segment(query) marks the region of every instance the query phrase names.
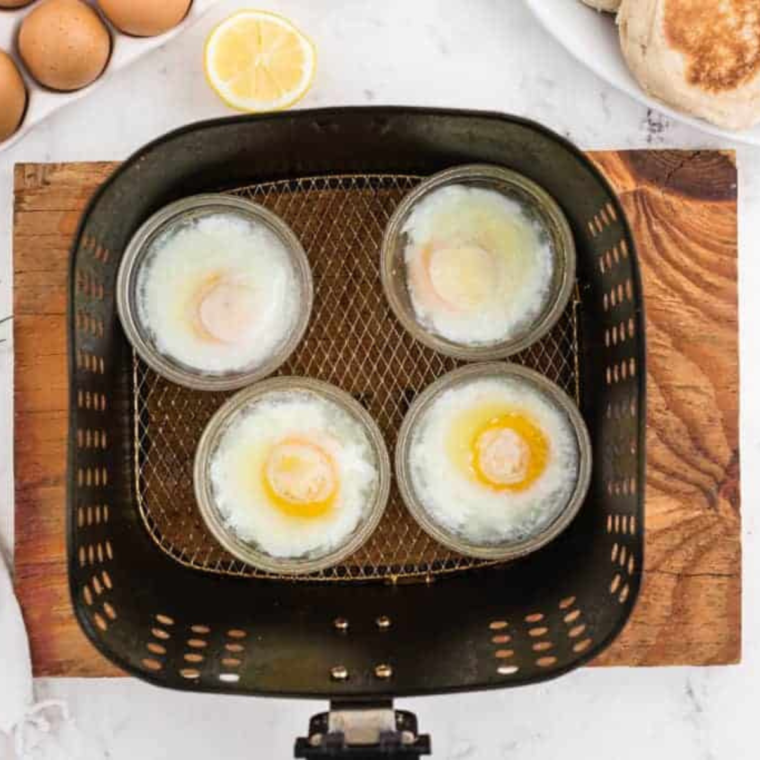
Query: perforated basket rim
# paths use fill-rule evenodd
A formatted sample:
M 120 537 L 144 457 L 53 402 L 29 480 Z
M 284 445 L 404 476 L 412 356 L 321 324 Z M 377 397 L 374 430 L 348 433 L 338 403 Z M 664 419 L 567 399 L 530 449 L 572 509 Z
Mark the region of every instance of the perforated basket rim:
M 78 598 L 74 571 L 76 551 L 76 436 L 78 416 L 77 398 L 75 332 L 76 296 L 75 281 L 77 257 L 84 233 L 93 211 L 106 191 L 129 169 L 158 147 L 186 134 L 201 130 L 232 124 L 275 122 L 283 118 L 328 119 L 339 116 L 358 115 L 369 117 L 414 115 L 501 121 L 526 127 L 557 143 L 576 158 L 596 179 L 609 195 L 630 252 L 631 280 L 636 303 L 637 347 L 635 358 L 639 368 L 635 384 L 640 414 L 637 421 L 636 442 L 637 449 L 636 476 L 642 487 L 636 491 L 636 508 L 641 520 L 642 537 L 638 572 L 631 579 L 628 610 L 617 619 L 607 635 L 597 640 L 573 661 L 550 671 L 502 682 L 434 688 L 420 686 L 402 690 L 390 688 L 379 694 L 376 690 L 352 693 L 348 699 L 417 696 L 478 691 L 537 684 L 558 678 L 595 659 L 619 636 L 638 604 L 643 577 L 646 553 L 645 513 L 646 435 L 646 323 L 642 281 L 635 238 L 617 193 L 593 161 L 565 137 L 530 119 L 494 111 L 395 106 L 373 106 L 369 107 L 336 107 L 255 116 L 245 115 L 197 121 L 168 132 L 143 146 L 122 162 L 92 195 L 78 223 L 70 250 L 68 273 L 67 315 L 69 402 L 66 491 L 66 531 L 68 584 L 71 605 L 80 627 L 97 651 L 128 674 L 155 685 L 186 691 L 216 693 L 235 693 L 241 695 L 323 699 L 334 695 L 330 690 L 320 693 L 260 689 L 242 692 L 188 681 L 178 684 L 168 684 L 157 674 L 150 674 L 134 666 L 95 631 Z

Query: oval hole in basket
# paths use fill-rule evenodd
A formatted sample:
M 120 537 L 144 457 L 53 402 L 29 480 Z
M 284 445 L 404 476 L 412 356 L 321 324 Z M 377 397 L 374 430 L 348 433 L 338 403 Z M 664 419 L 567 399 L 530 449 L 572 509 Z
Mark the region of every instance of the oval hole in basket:
M 592 639 L 588 638 L 576 643 L 573 647 L 573 652 L 580 653 L 588 649 L 592 642 Z
M 563 610 L 568 608 L 574 604 L 576 600 L 576 596 L 572 596 L 562 599 L 559 603 L 559 610 Z
M 223 673 L 219 675 L 219 680 L 224 682 L 231 683 L 237 683 L 240 679 L 240 675 L 233 673 Z
M 104 584 L 109 590 L 113 588 L 113 584 L 110 576 L 106 570 L 103 570 L 101 574 L 102 578 Z
M 586 629 L 586 624 L 580 624 L 575 626 L 568 631 L 568 636 L 571 638 L 576 638 L 581 635 Z
M 244 630 L 236 629 L 231 629 L 227 631 L 227 636 L 234 639 L 240 639 L 244 638 L 248 635 Z
M 163 640 L 167 640 L 170 638 L 170 634 L 166 631 L 162 629 L 158 628 L 152 628 L 151 631 L 152 634 L 155 638 Z
M 190 630 L 194 633 L 201 634 L 209 634 L 211 629 L 207 626 L 203 625 L 192 625 Z
M 506 628 L 508 625 L 507 621 L 499 620 L 501 621 L 493 621 L 489 624 L 489 628 L 494 631 L 502 630 Z
M 164 614 L 159 613 L 154 616 L 156 620 L 163 625 L 171 626 L 175 623 L 174 619 Z
M 504 649 L 500 649 L 495 652 L 494 655 L 497 659 L 506 659 L 511 658 L 514 654 L 514 650 Z
M 528 630 L 528 634 L 532 637 L 539 637 L 545 635 L 548 631 L 548 627 L 537 627 Z
M 163 665 L 161 662 L 153 658 L 143 658 L 141 662 L 144 667 L 149 670 L 153 671 L 157 671 L 162 669 Z
M 573 622 L 579 618 L 581 614 L 580 610 L 577 609 L 572 611 L 565 615 L 563 619 L 565 623 L 569 624 Z
M 114 608 L 108 601 L 103 603 L 103 608 L 108 618 L 112 620 L 116 620 L 117 614 Z
M 612 580 L 609 588 L 610 592 L 614 594 L 617 590 L 621 582 L 621 578 L 620 574 L 616 574 Z
M 533 613 L 528 615 L 524 618 L 526 623 L 533 623 L 540 622 L 545 616 L 541 613 Z
M 547 651 L 553 648 L 554 644 L 549 641 L 536 642 L 536 643 L 532 645 L 532 649 L 537 652 Z
M 203 654 L 196 653 L 187 653 L 183 655 L 183 659 L 188 662 L 193 663 L 200 663 L 205 659 Z
M 166 654 L 166 648 L 158 643 L 152 642 L 148 642 L 145 647 L 151 652 L 155 654 L 162 655 Z
M 615 562 L 617 558 L 619 549 L 619 545 L 616 541 L 613 545 L 611 553 L 611 562 Z
M 240 644 L 236 643 L 225 643 L 225 649 L 231 652 L 235 652 L 235 653 L 244 651 L 244 646 Z
M 536 660 L 536 664 L 540 667 L 546 668 L 551 666 L 557 663 L 557 657 L 553 656 L 546 656 L 540 658 Z
M 88 606 L 93 604 L 93 600 L 92 593 L 87 585 L 88 584 L 83 584 L 83 596 L 85 601 Z
M 497 669 L 497 673 L 500 675 L 511 675 L 519 671 L 519 667 L 514 665 L 500 665 Z
M 93 613 L 93 617 L 95 624 L 99 629 L 103 631 L 107 631 L 108 625 L 105 619 L 97 612 Z
M 184 668 L 179 671 L 181 676 L 186 679 L 196 679 L 200 677 L 200 671 L 196 669 L 192 668 Z
M 621 548 L 619 559 L 619 564 L 624 567 L 627 554 L 627 550 L 624 544 Z
M 622 589 L 619 595 L 619 600 L 621 604 L 625 602 L 629 595 L 629 585 L 625 584 Z
M 635 567 L 635 562 L 633 554 L 631 553 L 629 557 L 627 570 L 629 575 L 633 575 Z
M 491 638 L 492 643 L 497 644 L 506 644 L 511 640 L 511 636 L 504 634 L 496 635 Z
M 206 641 L 202 639 L 196 639 L 194 638 L 187 641 L 187 645 L 192 648 L 199 649 L 205 648 L 208 645 Z
M 221 659 L 222 666 L 223 665 L 226 667 L 236 667 L 241 666 L 242 660 L 235 658 L 228 658 L 230 657 Z

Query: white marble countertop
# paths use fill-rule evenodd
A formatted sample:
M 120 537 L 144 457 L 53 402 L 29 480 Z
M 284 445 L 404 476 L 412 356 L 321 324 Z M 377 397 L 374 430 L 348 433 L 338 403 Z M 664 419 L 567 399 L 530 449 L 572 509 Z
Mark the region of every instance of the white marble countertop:
M 542 686 L 488 693 L 402 701 L 401 705 L 418 713 L 422 730 L 433 734 L 437 758 L 464 760 L 571 758 L 742 760 L 759 757 L 757 723 L 760 688 L 752 672 L 760 672 L 760 538 L 756 535 L 760 474 L 760 398 L 751 385 L 760 368 L 760 345 L 751 327 L 760 315 L 760 256 L 760 150 L 739 147 L 740 191 L 740 263 L 744 557 L 744 652 L 741 666 L 713 668 L 613 669 L 583 670 Z M 735 147 L 651 113 L 610 88 L 556 47 L 517 0 L 269 0 L 264 5 L 293 19 L 316 41 L 320 56 L 317 82 L 302 107 L 367 104 L 406 104 L 502 110 L 535 118 L 586 148 L 692 147 Z M 38 696 L 66 698 L 79 732 L 76 738 L 67 729 L 33 751 L 30 758 L 126 759 L 289 758 L 294 737 L 305 732 L 309 715 L 324 708 L 322 703 L 192 695 L 162 691 L 131 679 L 105 680 L 38 680 Z M 179 39 L 156 51 L 88 97 L 55 115 L 0 158 L 0 318 L 12 312 L 11 236 L 12 170 L 14 162 L 120 159 L 163 132 L 192 121 L 229 113 L 204 84 L 201 45 L 215 17 L 252 2 L 223 1 L 218 9 Z M 0 476 L 0 546 L 10 552 L 12 529 L 12 328 L 6 322 L 0 332 Z M 14 757 L 0 738 L 0 759 Z

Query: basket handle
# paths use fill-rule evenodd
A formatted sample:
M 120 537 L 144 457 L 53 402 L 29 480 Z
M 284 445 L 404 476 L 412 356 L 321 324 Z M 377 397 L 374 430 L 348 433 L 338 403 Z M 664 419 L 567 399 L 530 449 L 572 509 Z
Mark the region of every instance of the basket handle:
M 295 757 L 307 760 L 320 760 L 324 758 L 336 758 L 340 760 L 418 760 L 421 756 L 431 754 L 431 744 L 429 735 L 419 735 L 416 715 L 407 711 L 394 710 L 392 701 L 377 702 L 353 702 L 331 703 L 330 712 L 317 714 L 311 719 L 308 738 L 298 738 L 295 747 Z

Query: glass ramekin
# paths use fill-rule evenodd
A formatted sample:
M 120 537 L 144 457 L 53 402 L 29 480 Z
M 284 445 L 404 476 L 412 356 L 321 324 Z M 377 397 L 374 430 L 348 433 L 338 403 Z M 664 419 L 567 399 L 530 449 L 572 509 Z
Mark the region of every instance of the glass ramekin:
M 395 452 L 395 469 L 397 482 L 403 499 L 413 517 L 427 534 L 446 547 L 467 556 L 496 561 L 510 560 L 532 553 L 557 537 L 571 522 L 581 507 L 589 487 L 592 464 L 592 449 L 588 430 L 576 405 L 564 391 L 541 374 L 520 365 L 503 362 L 492 362 L 464 366 L 445 375 L 426 388 L 413 402 L 401 426 Z M 439 396 L 449 390 L 475 381 L 490 378 L 514 378 L 528 383 L 558 409 L 566 415 L 576 436 L 579 457 L 577 478 L 574 489 L 564 508 L 551 523 L 539 532 L 520 541 L 511 541 L 495 544 L 478 544 L 452 531 L 435 520 L 415 490 L 412 477 L 409 456 L 415 429 L 421 417 Z
M 309 322 L 313 301 L 313 286 L 311 270 L 305 253 L 298 239 L 289 227 L 275 214 L 253 202 L 234 196 L 219 194 L 204 194 L 189 197 L 168 205 L 147 220 L 130 241 L 120 265 L 117 282 L 117 310 L 127 338 L 142 359 L 156 372 L 172 382 L 197 390 L 210 391 L 232 390 L 246 386 L 271 374 L 287 360 L 303 337 Z M 190 219 L 230 212 L 241 215 L 256 224 L 266 227 L 279 239 L 289 254 L 298 290 L 298 311 L 288 335 L 264 361 L 251 366 L 223 372 L 206 372 L 185 364 L 160 351 L 149 331 L 140 318 L 137 303 L 137 287 L 139 270 L 146 261 L 153 241 L 172 227 Z
M 545 335 L 557 322 L 567 305 L 575 283 L 576 255 L 574 238 L 567 219 L 557 203 L 546 191 L 525 176 L 499 166 L 474 164 L 452 168 L 429 177 L 407 195 L 393 213 L 385 230 L 381 253 L 381 279 L 386 296 L 393 311 L 405 329 L 417 340 L 440 353 L 467 361 L 481 361 L 505 358 L 524 349 Z M 461 185 L 495 191 L 520 203 L 527 213 L 534 216 L 550 237 L 553 256 L 553 272 L 550 293 L 541 312 L 518 333 L 502 341 L 489 343 L 467 344 L 453 341 L 436 333 L 420 322 L 415 312 L 409 289 L 405 259 L 407 236 L 403 228 L 416 205 L 435 191 L 451 185 Z
M 240 560 L 267 572 L 279 575 L 292 575 L 316 572 L 338 564 L 359 549 L 375 530 L 384 512 L 389 494 L 391 470 L 390 460 L 382 433 L 371 415 L 347 393 L 330 384 L 309 378 L 293 377 L 278 377 L 263 381 L 238 393 L 227 401 L 216 413 L 206 427 L 197 448 L 194 466 L 194 489 L 200 512 L 206 525 L 223 548 Z M 363 517 L 354 531 L 342 544 L 326 554 L 289 558 L 275 557 L 243 539 L 227 526 L 216 504 L 211 480 L 210 469 L 214 454 L 224 433 L 249 406 L 269 396 L 289 391 L 311 394 L 334 404 L 360 424 L 366 434 L 374 456 L 378 477 L 374 493 L 365 508 Z

